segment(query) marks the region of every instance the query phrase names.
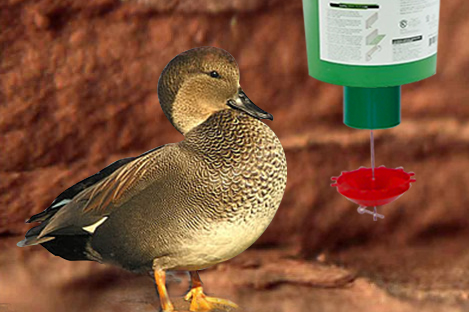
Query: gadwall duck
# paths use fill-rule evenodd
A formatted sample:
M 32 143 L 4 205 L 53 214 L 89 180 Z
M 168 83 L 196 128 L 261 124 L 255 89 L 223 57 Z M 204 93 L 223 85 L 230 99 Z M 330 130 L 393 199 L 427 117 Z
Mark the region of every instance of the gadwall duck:
M 261 119 L 273 120 L 273 116 L 253 104 L 240 87 L 238 66 L 234 58 L 226 51 L 212 47 L 202 47 L 189 50 L 178 55 L 163 70 L 158 83 L 158 95 L 162 109 L 174 127 L 184 135 L 184 141 L 159 147 L 136 157 L 126 158 L 115 162 L 94 175 L 74 185 L 59 195 L 46 210 L 31 217 L 27 222 L 42 222 L 26 233 L 26 238 L 17 246 L 41 245 L 53 254 L 68 260 L 88 260 L 117 265 L 128 270 L 139 272 L 153 271 L 163 312 L 175 311 L 165 287 L 165 270 L 191 271 L 191 288 L 185 297 L 190 303 L 190 311 L 208 311 L 220 304 L 235 306 L 231 301 L 205 296 L 198 271 L 235 257 L 252 245 L 267 228 L 279 207 L 286 186 L 287 166 L 283 148 L 276 135 Z

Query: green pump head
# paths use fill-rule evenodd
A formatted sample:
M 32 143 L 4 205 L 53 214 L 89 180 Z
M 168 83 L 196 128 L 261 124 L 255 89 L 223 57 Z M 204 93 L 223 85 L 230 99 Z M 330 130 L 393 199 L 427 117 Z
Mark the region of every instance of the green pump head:
M 394 127 L 400 124 L 401 118 L 400 102 L 401 94 L 401 86 L 373 88 L 349 87 L 345 86 L 344 89 L 344 124 L 352 128 L 373 130 L 378 129 L 384 129 Z

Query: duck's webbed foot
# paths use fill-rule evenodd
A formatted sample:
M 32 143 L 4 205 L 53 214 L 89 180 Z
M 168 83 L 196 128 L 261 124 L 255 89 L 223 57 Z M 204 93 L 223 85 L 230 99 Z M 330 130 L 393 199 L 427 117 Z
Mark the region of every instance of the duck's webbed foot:
M 237 309 L 239 306 L 229 300 L 212 297 L 207 296 L 203 293 L 203 289 L 201 281 L 199 275 L 195 270 L 194 272 L 190 271 L 192 284 L 191 288 L 184 298 L 187 301 L 191 300 L 190 311 L 197 312 L 201 312 L 210 311 L 220 307 L 221 306 L 226 306 Z

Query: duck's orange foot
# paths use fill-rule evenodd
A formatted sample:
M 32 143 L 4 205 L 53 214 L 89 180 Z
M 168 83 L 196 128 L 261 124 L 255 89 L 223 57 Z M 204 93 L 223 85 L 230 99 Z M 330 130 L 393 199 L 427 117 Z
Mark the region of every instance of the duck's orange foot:
M 213 310 L 222 306 L 228 306 L 237 309 L 238 305 L 228 300 L 206 296 L 203 292 L 203 290 L 201 286 L 190 289 L 184 298 L 187 301 L 191 300 L 190 311 L 197 312 L 204 312 Z

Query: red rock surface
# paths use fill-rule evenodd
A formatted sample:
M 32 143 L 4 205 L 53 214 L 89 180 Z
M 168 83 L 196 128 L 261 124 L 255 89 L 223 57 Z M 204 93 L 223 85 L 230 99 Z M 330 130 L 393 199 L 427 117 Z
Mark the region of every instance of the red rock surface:
M 456 245 L 450 241 L 447 249 L 435 251 L 432 245 L 415 249 L 399 249 L 379 248 L 374 252 L 367 247 L 335 255 L 321 257 L 324 263 L 312 262 L 295 258 L 295 250 L 250 250 L 227 262 L 202 272 L 201 276 L 207 293 L 232 300 L 241 305 L 239 312 L 270 312 L 311 311 L 312 306 L 317 311 L 343 311 L 358 312 L 369 311 L 398 312 L 453 312 L 468 311 L 468 272 L 467 261 L 469 254 L 467 250 L 455 250 Z M 86 262 L 69 262 L 45 252 L 39 247 L 33 247 L 28 251 L 17 248 L 8 248 L 6 253 L 0 253 L 0 312 L 36 311 L 40 312 L 61 311 L 77 312 L 84 311 L 114 312 L 135 311 L 158 311 L 158 302 L 153 281 L 147 276 L 137 275 L 109 266 Z M 188 289 L 187 273 L 168 277 L 169 293 L 180 312 L 186 312 L 187 304 L 180 298 Z M 330 260 L 354 263 L 356 268 L 342 268 L 328 264 Z M 0 247 L 14 246 L 15 238 L 0 240 Z M 401 261 L 401 265 L 396 266 L 396 260 Z
M 165 143 L 181 140 L 182 136 L 170 125 L 159 107 L 156 91 L 157 80 L 163 68 L 172 57 L 189 48 L 206 45 L 222 47 L 234 55 L 240 65 L 243 89 L 255 103 L 275 116 L 275 122 L 268 122 L 284 144 L 288 163 L 288 182 L 286 194 L 276 217 L 256 246 L 301 246 L 301 257 L 311 258 L 324 251 L 338 252 L 378 243 L 399 246 L 429 244 L 440 238 L 468 237 L 469 180 L 469 44 L 461 39 L 469 37 L 469 2 L 462 0 L 442 0 L 438 74 L 424 81 L 405 86 L 403 90 L 403 123 L 395 129 L 376 131 L 376 165 L 401 166 L 416 173 L 417 181 L 407 194 L 394 203 L 379 209 L 386 215 L 386 220 L 375 223 L 367 216 L 358 215 L 355 205 L 342 198 L 329 184 L 331 176 L 369 164 L 368 132 L 346 128 L 342 123 L 341 88 L 313 80 L 307 72 L 301 0 L 172 1 L 148 0 L 135 1 L 99 0 L 95 1 L 7 0 L 0 3 L 0 235 L 21 235 L 30 227 L 22 222 L 31 215 L 44 209 L 61 191 L 119 158 L 135 155 Z

